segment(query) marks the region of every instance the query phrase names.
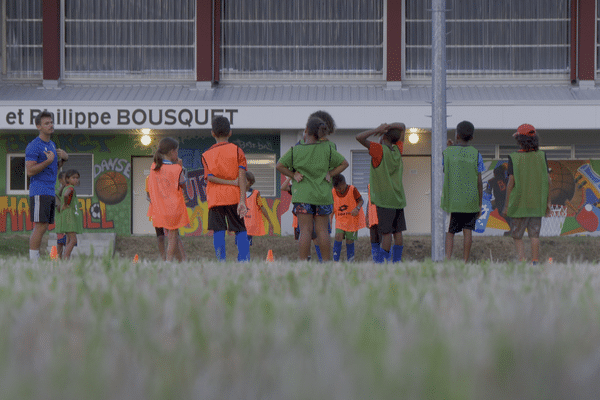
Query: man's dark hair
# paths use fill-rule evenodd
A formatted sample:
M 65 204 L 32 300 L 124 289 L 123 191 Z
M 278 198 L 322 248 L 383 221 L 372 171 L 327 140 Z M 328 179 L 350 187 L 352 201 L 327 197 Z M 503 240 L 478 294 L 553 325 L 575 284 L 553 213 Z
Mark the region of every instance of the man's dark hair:
M 51 113 L 46 110 L 45 110 L 35 116 L 35 125 L 40 127 L 42 118 L 47 117 L 53 119 L 53 117 L 52 113 Z
M 456 132 L 457 137 L 467 142 L 473 139 L 474 129 L 474 127 L 472 123 L 468 121 L 462 121 L 457 125 Z
M 229 121 L 226 117 L 222 116 L 216 116 L 212 121 L 212 130 L 217 137 L 223 137 L 228 135 L 231 130 Z
M 335 187 L 336 187 L 341 184 L 346 182 L 345 177 L 341 174 L 339 174 L 332 177 L 332 186 Z

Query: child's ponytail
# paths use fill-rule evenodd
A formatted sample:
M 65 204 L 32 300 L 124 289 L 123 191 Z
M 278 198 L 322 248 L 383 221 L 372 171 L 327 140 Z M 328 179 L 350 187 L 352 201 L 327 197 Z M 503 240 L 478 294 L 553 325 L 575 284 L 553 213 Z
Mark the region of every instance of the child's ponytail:
M 161 139 L 158 145 L 158 148 L 154 155 L 155 171 L 159 171 L 163 164 L 164 156 L 170 151 L 179 147 L 179 143 L 175 139 L 168 137 Z
M 329 134 L 329 129 L 326 123 L 321 119 L 317 117 L 310 117 L 307 123 L 306 130 L 308 135 L 312 136 L 317 140 L 322 138 Z

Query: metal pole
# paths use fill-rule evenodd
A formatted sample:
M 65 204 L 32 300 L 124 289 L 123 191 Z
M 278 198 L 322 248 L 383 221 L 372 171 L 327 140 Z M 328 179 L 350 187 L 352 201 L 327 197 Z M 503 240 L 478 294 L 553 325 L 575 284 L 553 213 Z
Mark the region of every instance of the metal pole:
M 446 111 L 446 21 L 445 17 L 446 7 L 446 0 L 432 0 L 432 123 L 432 149 L 431 213 L 432 249 L 432 260 L 437 262 L 445 260 L 445 234 L 444 230 L 445 213 L 440 207 L 440 202 L 443 185 L 443 178 L 442 153 L 446 145 L 447 136 Z

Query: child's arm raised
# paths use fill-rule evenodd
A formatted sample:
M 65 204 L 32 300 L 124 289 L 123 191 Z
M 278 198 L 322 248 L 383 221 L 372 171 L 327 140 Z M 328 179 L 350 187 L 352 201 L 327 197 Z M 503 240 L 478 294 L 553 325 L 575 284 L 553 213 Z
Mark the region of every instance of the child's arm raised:
M 385 123 L 374 129 L 364 131 L 360 133 L 356 136 L 356 140 L 365 147 L 369 149 L 370 145 L 368 138 L 374 135 L 381 135 L 385 133 L 389 130 L 391 126 Z

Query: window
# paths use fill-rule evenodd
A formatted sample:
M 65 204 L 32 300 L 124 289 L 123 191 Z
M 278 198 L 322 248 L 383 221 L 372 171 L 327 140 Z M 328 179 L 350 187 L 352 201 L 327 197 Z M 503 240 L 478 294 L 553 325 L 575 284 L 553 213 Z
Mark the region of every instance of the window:
M 574 144 L 574 158 L 579 159 L 600 159 L 600 145 L 594 144 L 588 144 L 582 145 Z
M 94 184 L 94 167 L 93 154 L 69 154 L 69 160 L 63 164 L 62 169 L 65 172 L 71 169 L 74 169 L 78 171 L 80 175 L 80 184 L 76 189 L 77 196 L 82 197 L 93 196 L 94 192 L 93 190 Z
M 253 186 L 254 189 L 259 190 L 262 197 L 273 197 L 277 195 L 276 175 L 276 171 L 275 167 L 276 163 L 276 158 L 275 154 L 250 154 L 246 153 L 247 169 L 253 173 L 255 177 L 255 183 Z
M 491 160 L 496 159 L 496 147 L 498 147 L 494 144 L 472 144 L 472 146 L 476 148 L 479 152 L 484 160 Z
M 29 184 L 30 178 L 26 176 L 25 163 L 25 154 L 7 154 L 7 194 L 16 195 L 29 195 Z M 93 168 L 93 154 L 69 154 L 69 160 L 63 166 L 61 171 L 66 171 L 70 169 L 76 169 L 80 174 L 80 185 L 77 189 L 77 196 L 93 196 L 93 185 L 94 181 Z
M 330 80 L 335 79 L 383 79 L 384 41 L 384 0 L 310 0 L 296 1 L 260 0 L 223 0 L 221 12 L 221 54 L 220 75 L 222 80 L 249 79 L 287 80 L 292 79 Z
M 539 150 L 543 150 L 548 160 L 565 160 L 573 158 L 572 151 L 572 146 L 568 145 L 569 146 L 539 146 Z
M 447 4 L 446 22 L 447 40 L 447 71 L 449 77 L 520 77 L 547 79 L 551 77 L 562 79 L 568 79 L 570 64 L 570 2 L 566 0 L 549 1 L 543 0 L 507 0 L 503 1 L 491 0 L 460 1 L 450 0 Z M 407 78 L 431 78 L 431 1 L 406 0 L 405 37 L 406 42 L 405 71 Z
M 356 151 L 351 151 L 351 184 L 357 188 L 359 192 L 363 193 L 367 193 L 370 173 L 371 157 L 367 150 L 360 150 Z
M 21 194 L 28 195 L 29 185 L 29 179 L 26 174 L 25 167 L 25 154 L 7 154 L 7 189 L 6 193 L 10 195 L 19 195 Z
M 195 0 L 108 0 L 91 2 L 86 0 L 63 0 L 64 26 L 64 74 L 66 78 L 94 77 L 157 79 L 195 79 L 195 50 L 196 46 L 195 11 Z
M 41 79 L 42 75 L 42 0 L 27 1 L 19 0 L 6 0 L 2 2 L 3 7 L 0 13 L 3 20 L 0 24 L 2 28 L 1 37 L 2 74 L 10 78 L 32 78 Z

